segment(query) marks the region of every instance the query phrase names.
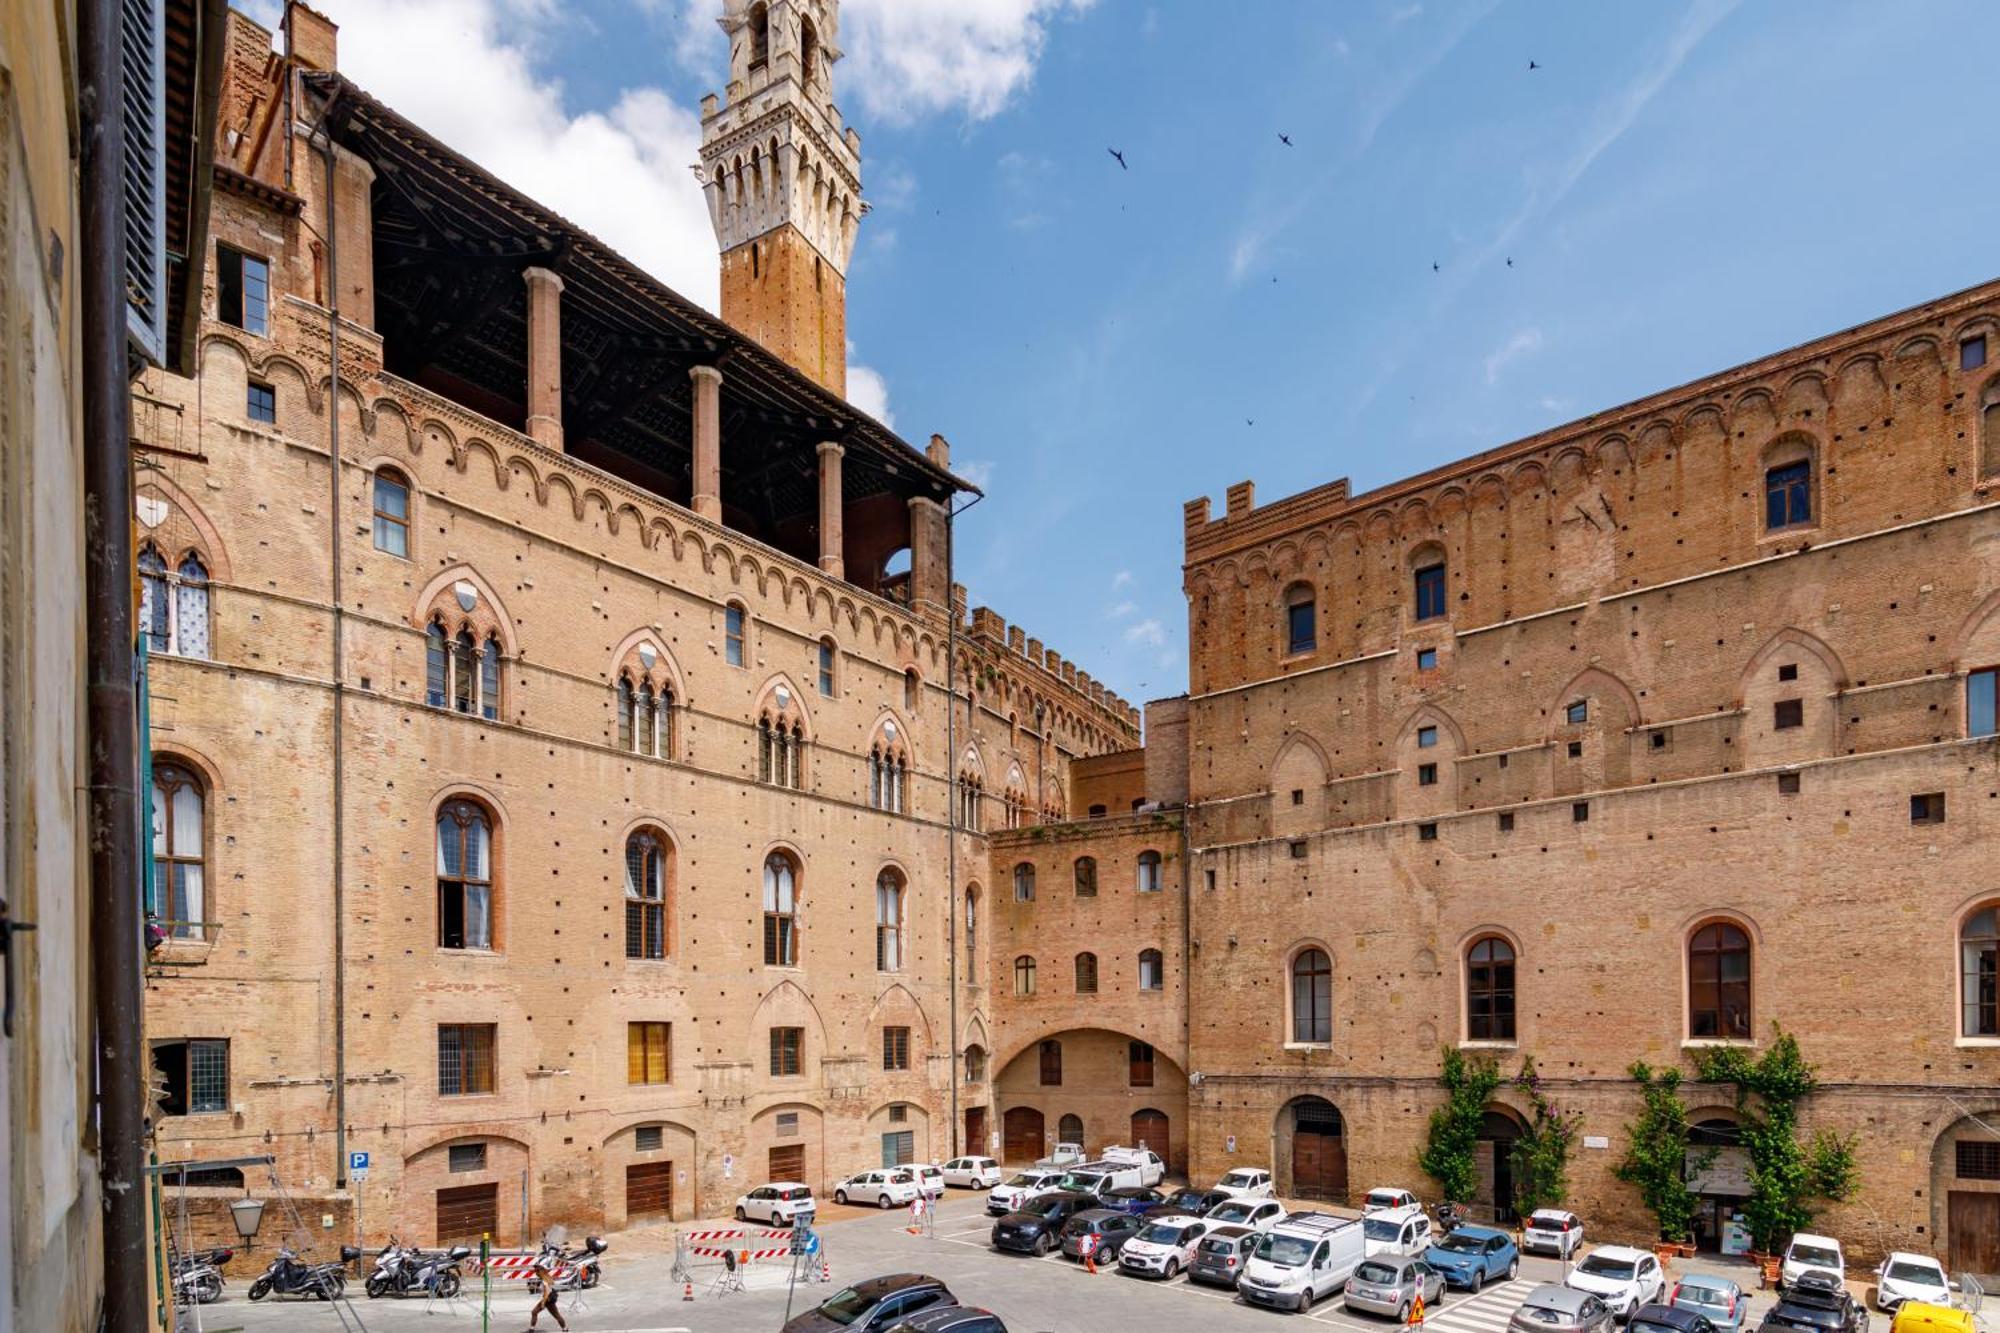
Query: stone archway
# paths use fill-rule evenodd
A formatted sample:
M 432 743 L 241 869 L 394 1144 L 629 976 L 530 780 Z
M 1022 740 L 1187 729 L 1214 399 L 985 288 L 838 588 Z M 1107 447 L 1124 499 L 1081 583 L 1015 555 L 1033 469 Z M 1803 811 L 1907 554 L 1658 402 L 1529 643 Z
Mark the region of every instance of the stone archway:
M 1314 1095 L 1303 1095 L 1286 1102 L 1277 1113 L 1274 1137 L 1276 1171 L 1280 1195 L 1287 1198 L 1310 1199 L 1345 1204 L 1349 1193 L 1344 1119 L 1332 1102 Z
M 2000 1132 L 2000 1109 L 1976 1108 L 1978 1113 L 1965 1115 L 1944 1129 L 1935 1141 L 1931 1156 L 1932 1227 L 1948 1269 L 1954 1273 L 1971 1273 L 1986 1285 L 2000 1282 Z
M 1472 1203 L 1480 1216 L 1489 1217 L 1497 1224 L 1515 1220 L 1512 1151 L 1514 1144 L 1525 1132 L 1526 1124 L 1509 1108 L 1493 1104 L 1483 1114 L 1476 1147 L 1476 1158 L 1479 1185 Z
M 1016 1112 L 1030 1108 L 1041 1118 L 1043 1153 L 1051 1149 L 1064 1116 L 1075 1116 L 1084 1127 L 1083 1149 L 1093 1157 L 1112 1145 L 1135 1146 L 1135 1140 L 1144 1137 L 1166 1162 L 1170 1175 L 1186 1172 L 1190 1145 L 1188 1075 L 1172 1057 L 1128 1032 L 1104 1028 L 1073 1028 L 1031 1034 L 1002 1048 L 1012 1052 L 997 1065 L 993 1081 L 993 1103 L 1001 1120 L 1003 1159 L 1014 1162 L 1025 1141 Z

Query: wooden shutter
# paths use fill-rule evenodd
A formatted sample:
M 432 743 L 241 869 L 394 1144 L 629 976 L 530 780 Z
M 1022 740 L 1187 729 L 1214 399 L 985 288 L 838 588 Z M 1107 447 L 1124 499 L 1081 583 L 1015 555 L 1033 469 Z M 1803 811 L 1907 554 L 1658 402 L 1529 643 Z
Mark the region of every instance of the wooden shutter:
M 124 273 L 126 290 L 128 341 L 151 365 L 164 361 L 166 313 L 164 0 L 121 0 L 121 72 L 125 161 L 120 204 L 126 251 Z

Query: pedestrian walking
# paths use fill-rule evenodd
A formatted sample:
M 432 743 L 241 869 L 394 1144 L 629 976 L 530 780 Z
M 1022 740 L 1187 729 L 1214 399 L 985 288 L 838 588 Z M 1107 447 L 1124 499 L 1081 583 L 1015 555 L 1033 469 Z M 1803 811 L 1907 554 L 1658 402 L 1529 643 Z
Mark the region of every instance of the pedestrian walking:
M 530 1313 L 529 1330 L 534 1330 L 540 1314 L 545 1311 L 554 1319 L 559 1329 L 567 1333 L 568 1325 L 557 1307 L 558 1297 L 556 1276 L 561 1264 L 561 1249 L 559 1245 L 552 1247 L 545 1242 L 538 1253 L 533 1270 L 542 1293 Z

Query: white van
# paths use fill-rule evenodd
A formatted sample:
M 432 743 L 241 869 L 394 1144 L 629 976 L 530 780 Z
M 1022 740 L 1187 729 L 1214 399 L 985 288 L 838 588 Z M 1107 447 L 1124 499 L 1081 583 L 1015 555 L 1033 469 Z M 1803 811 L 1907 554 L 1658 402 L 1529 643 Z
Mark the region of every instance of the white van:
M 1087 1194 L 1100 1198 L 1114 1189 L 1131 1188 L 1144 1188 L 1142 1167 L 1135 1163 L 1099 1160 L 1082 1163 L 1069 1169 L 1060 1179 L 1058 1187 L 1063 1190 Z
M 1107 1147 L 1102 1154 L 1101 1161 L 1137 1166 L 1141 1177 L 1132 1183 L 1133 1187 L 1148 1188 L 1159 1185 L 1165 1174 L 1165 1162 L 1154 1152 L 1145 1148 Z
M 1366 1214 L 1362 1220 L 1366 1257 L 1417 1258 L 1429 1246 L 1431 1239 L 1431 1221 L 1420 1205 L 1412 1205 Z
M 1365 1257 L 1362 1223 L 1326 1214 L 1314 1213 L 1291 1216 L 1263 1236 L 1245 1265 L 1236 1290 L 1248 1302 L 1303 1313 L 1319 1298 L 1341 1291 Z

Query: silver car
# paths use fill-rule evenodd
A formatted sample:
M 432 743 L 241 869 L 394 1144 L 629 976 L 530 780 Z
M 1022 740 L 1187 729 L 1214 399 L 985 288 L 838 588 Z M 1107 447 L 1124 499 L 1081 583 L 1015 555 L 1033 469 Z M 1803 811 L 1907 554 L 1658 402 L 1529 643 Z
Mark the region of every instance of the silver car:
M 1445 1287 L 1444 1276 L 1424 1261 L 1390 1256 L 1379 1256 L 1363 1262 L 1345 1286 L 1345 1307 L 1395 1317 L 1398 1323 L 1408 1323 L 1413 1304 L 1420 1298 L 1426 1306 L 1434 1309 L 1442 1299 Z
M 1738 1333 L 1746 1326 L 1750 1300 L 1739 1284 L 1725 1277 L 1693 1272 L 1683 1275 L 1671 1290 L 1669 1302 L 1675 1308 L 1687 1310 L 1707 1318 L 1720 1333 Z
M 1612 1312 L 1602 1299 L 1590 1293 L 1559 1285 L 1542 1285 L 1534 1289 L 1509 1320 L 1509 1333 L 1612 1333 L 1615 1321 Z

